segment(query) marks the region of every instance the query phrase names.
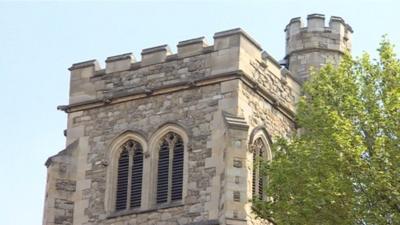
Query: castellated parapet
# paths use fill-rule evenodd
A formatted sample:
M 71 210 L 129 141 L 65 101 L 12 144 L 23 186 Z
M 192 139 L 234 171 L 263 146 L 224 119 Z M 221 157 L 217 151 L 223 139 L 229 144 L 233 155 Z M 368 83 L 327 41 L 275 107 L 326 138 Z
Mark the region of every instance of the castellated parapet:
M 308 78 L 311 68 L 318 69 L 323 65 L 327 63 L 338 64 L 342 55 L 347 51 L 351 51 L 351 36 L 353 32 L 352 28 L 340 17 L 332 16 L 329 21 L 329 25 L 325 27 L 325 16 L 321 14 L 311 14 L 307 16 L 307 26 L 304 26 L 300 17 L 291 19 L 285 30 L 286 34 L 286 55 L 285 59 L 289 69 L 297 79 L 298 78 L 302 83 Z
M 73 64 L 69 69 L 71 73 L 69 107 L 85 104 L 89 102 L 104 102 L 108 103 L 123 96 L 142 93 L 146 95 L 157 93 L 157 89 L 166 87 L 183 85 L 190 86 L 200 84 L 203 80 L 231 74 L 242 74 L 252 82 L 259 82 L 264 73 L 275 77 L 284 88 L 290 90 L 292 97 L 277 95 L 273 92 L 269 93 L 271 101 L 278 102 L 281 107 L 286 108 L 288 112 L 293 112 L 295 99 L 294 93 L 298 92 L 299 84 L 292 76 L 290 72 L 281 67 L 277 61 L 263 50 L 258 43 L 242 30 L 240 28 L 216 33 L 214 37 L 214 45 L 209 46 L 204 37 L 181 41 L 177 45 L 177 53 L 173 54 L 167 44 L 141 50 L 141 61 L 137 61 L 133 53 L 129 53 L 108 57 L 105 68 L 100 68 L 98 60 L 91 60 Z M 263 85 L 269 85 L 273 89 L 279 88 L 266 80 Z M 116 83 L 117 78 L 121 83 Z

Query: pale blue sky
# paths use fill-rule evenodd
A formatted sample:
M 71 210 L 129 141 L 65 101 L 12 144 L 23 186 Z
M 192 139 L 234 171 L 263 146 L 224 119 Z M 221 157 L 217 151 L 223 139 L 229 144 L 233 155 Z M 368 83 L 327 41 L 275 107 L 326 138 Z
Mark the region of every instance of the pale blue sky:
M 0 224 L 13 225 L 41 224 L 46 176 L 45 160 L 64 148 L 63 130 L 66 126 L 66 114 L 56 110 L 56 106 L 68 103 L 69 66 L 76 62 L 96 58 L 104 65 L 103 61 L 108 56 L 129 52 L 133 52 L 139 61 L 141 49 L 167 43 L 174 50 L 179 41 L 205 35 L 211 45 L 214 32 L 238 27 L 242 27 L 270 53 L 277 59 L 284 57 L 284 27 L 292 17 L 300 16 L 304 18 L 311 13 L 321 13 L 343 17 L 354 29 L 353 42 L 353 53 L 358 56 L 363 50 L 374 53 L 383 34 L 387 33 L 394 44 L 400 45 L 400 1 L 352 1 L 348 0 L 324 1 L 216 1 L 163 1 L 133 2 L 58 2 L 5 2 L 0 0 L 0 95 L 2 99 L 0 105 L 0 125 L 1 154 L 0 173 L 0 198 L 2 202 L 0 209 Z M 395 49 L 399 52 L 400 46 Z

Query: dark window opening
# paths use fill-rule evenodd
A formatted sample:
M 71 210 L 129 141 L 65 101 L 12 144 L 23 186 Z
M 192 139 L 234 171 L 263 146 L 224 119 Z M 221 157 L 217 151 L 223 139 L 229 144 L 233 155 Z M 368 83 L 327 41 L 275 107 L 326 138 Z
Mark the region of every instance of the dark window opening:
M 176 133 L 171 132 L 164 136 L 159 147 L 158 169 L 157 180 L 157 193 L 156 200 L 157 204 L 168 203 L 175 201 L 182 200 L 183 181 L 183 177 L 184 145 L 182 138 Z
M 128 140 L 122 147 L 122 151 L 119 157 L 118 164 L 117 186 L 116 191 L 116 195 L 115 210 L 118 211 L 141 207 L 142 180 L 143 172 L 143 153 L 142 146 L 137 142 L 132 140 Z
M 253 145 L 253 160 L 252 181 L 252 195 L 253 199 L 264 199 L 263 195 L 264 197 L 263 189 L 265 185 L 265 177 L 261 174 L 260 167 L 260 159 L 265 159 L 266 157 L 265 145 L 262 139 L 258 138 L 259 139 L 256 139 Z

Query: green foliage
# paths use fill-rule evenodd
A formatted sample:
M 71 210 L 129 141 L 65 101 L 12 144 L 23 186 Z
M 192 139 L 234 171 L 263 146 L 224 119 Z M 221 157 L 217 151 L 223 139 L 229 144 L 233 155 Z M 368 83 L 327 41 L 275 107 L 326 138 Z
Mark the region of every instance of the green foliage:
M 392 45 L 384 38 L 379 47 L 379 60 L 371 60 L 367 53 L 358 59 L 352 59 L 350 55 L 346 54 L 338 67 L 327 65 L 317 73 L 313 74 L 311 78 L 304 86 L 304 97 L 299 101 L 297 120 L 301 135 L 288 139 L 278 139 L 273 149 L 273 160 L 262 164 L 263 171 L 269 179 L 265 192 L 269 197 L 267 201 L 254 201 L 253 211 L 260 217 L 279 225 L 334 225 L 360 224 L 367 225 L 400 224 L 400 63 L 394 53 Z

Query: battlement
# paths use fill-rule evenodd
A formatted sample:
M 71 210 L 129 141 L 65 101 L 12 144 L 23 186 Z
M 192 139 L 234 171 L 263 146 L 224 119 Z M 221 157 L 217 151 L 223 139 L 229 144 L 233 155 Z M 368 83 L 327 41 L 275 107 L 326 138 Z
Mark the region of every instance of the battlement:
M 316 32 L 335 33 L 343 35 L 347 33 L 354 33 L 350 25 L 346 24 L 344 20 L 340 17 L 335 16 L 331 16 L 329 22 L 328 26 L 325 26 L 325 15 L 321 14 L 311 14 L 307 16 L 307 25 L 305 26 L 302 21 L 301 17 L 297 17 L 290 20 L 289 24 L 286 26 L 285 31 L 288 37 L 297 34 L 301 32 Z
M 307 26 L 304 25 L 300 17 L 293 18 L 285 28 L 286 36 L 286 55 L 289 55 L 293 52 L 308 49 L 329 50 L 342 52 L 343 53 L 348 50 L 351 50 L 351 35 L 353 32 L 352 28 L 340 17 L 335 16 L 331 16 L 329 22 L 328 26 L 325 26 L 325 15 L 321 14 L 311 14 L 307 16 Z
M 107 104 L 132 95 L 144 97 L 161 93 L 178 88 L 188 88 L 215 80 L 220 83 L 221 77 L 232 79 L 247 79 L 256 86 L 263 86 L 257 83 L 263 81 L 266 90 L 279 89 L 287 89 L 291 93 L 297 93 L 299 88 L 298 82 L 294 80 L 291 74 L 282 70 L 279 62 L 262 50 L 261 46 L 242 29 L 238 28 L 215 33 L 213 37 L 214 41 L 213 45 L 208 45 L 204 37 L 195 38 L 178 42 L 176 54 L 171 51 L 168 45 L 161 45 L 141 50 L 141 61 L 137 60 L 133 53 L 126 53 L 108 57 L 105 61 L 105 68 L 101 68 L 97 60 L 91 60 L 73 64 L 69 69 L 71 71 L 69 104 L 74 106 L 96 102 Z M 279 102 L 285 101 L 289 108 L 294 109 L 294 98 L 288 98 Z M 270 96 L 276 94 L 271 92 Z M 278 101 L 275 99 L 270 101 Z
M 133 53 L 126 53 L 108 57 L 105 61 L 107 66 L 103 69 L 101 69 L 97 60 L 90 60 L 73 64 L 69 69 L 71 71 L 86 69 L 90 66 L 93 75 L 100 75 L 129 70 L 133 70 L 152 65 L 189 57 L 214 52 L 225 49 L 239 47 L 242 45 L 244 40 L 248 41 L 255 49 L 262 50 L 261 46 L 244 31 L 240 28 L 214 33 L 213 39 L 214 37 L 214 45 L 209 46 L 204 36 L 178 42 L 177 47 L 177 53 L 172 53 L 168 45 L 162 45 L 148 48 L 141 50 L 141 61 L 137 61 Z
M 78 70 L 81 70 L 91 68 L 91 75 L 101 75 L 130 70 L 140 69 L 139 68 L 161 63 L 166 62 L 177 59 L 196 55 L 201 54 L 208 52 L 213 51 L 213 49 L 207 48 L 207 44 L 205 42 L 204 37 L 179 42 L 178 46 L 178 53 L 173 55 L 168 45 L 162 45 L 148 48 L 141 50 L 141 61 L 137 61 L 133 53 L 126 53 L 109 57 L 105 60 L 106 64 L 105 68 L 100 68 L 98 61 L 95 59 L 77 63 L 75 63 L 68 69 L 73 73 Z

